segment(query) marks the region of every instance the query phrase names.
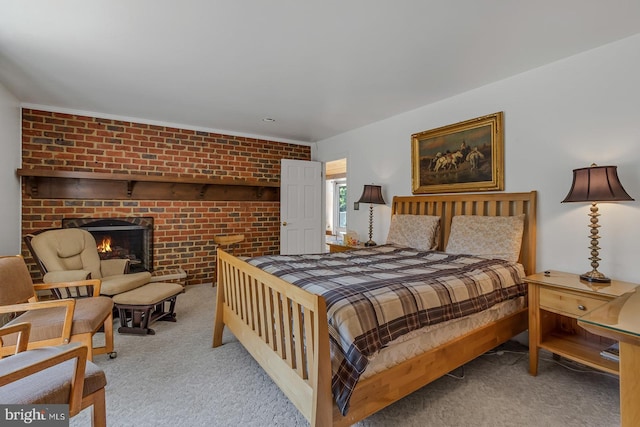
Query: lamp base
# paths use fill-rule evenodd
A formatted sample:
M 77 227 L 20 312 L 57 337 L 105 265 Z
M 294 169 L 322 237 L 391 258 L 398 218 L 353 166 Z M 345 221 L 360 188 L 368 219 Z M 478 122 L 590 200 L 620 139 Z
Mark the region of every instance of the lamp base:
M 583 280 L 590 282 L 603 283 L 610 283 L 611 281 L 612 280 L 596 270 L 593 270 L 589 272 L 581 275 L 580 274 L 580 279 Z
M 370 240 L 366 242 L 365 241 L 364 246 L 367 247 L 375 246 L 377 245 L 375 241 Z

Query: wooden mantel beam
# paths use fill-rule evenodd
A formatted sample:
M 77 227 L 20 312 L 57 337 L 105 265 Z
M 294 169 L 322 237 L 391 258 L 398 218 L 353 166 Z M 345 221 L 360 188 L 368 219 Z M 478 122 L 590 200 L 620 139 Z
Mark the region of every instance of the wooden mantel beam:
M 187 200 L 224 201 L 279 201 L 280 184 L 276 182 L 228 178 L 199 178 L 171 176 L 113 173 L 82 172 L 41 169 L 17 169 L 17 176 L 29 178 L 25 189 L 31 197 L 42 199 L 80 199 Z

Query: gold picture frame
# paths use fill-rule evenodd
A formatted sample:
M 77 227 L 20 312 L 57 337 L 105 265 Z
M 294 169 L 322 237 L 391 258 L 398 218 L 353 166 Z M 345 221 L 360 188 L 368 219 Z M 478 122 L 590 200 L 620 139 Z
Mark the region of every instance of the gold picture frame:
M 504 164 L 503 111 L 492 114 L 418 133 L 412 135 L 412 194 L 481 191 L 504 191 Z

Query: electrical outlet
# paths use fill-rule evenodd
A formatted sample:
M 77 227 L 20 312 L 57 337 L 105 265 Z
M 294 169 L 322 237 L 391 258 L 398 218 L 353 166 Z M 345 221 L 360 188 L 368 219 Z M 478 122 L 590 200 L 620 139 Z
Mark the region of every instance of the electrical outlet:
M 354 202 L 354 210 L 359 210 L 359 204 L 358 202 Z

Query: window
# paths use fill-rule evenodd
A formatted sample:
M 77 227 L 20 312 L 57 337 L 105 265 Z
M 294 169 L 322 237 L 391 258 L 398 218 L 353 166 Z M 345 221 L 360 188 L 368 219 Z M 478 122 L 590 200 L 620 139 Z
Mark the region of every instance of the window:
M 347 188 L 346 179 L 343 179 L 334 181 L 334 187 L 333 214 L 334 234 L 346 233 L 347 221 Z
M 347 158 L 341 158 L 325 162 L 325 211 L 324 216 L 326 221 L 325 228 L 326 240 L 331 242 L 342 239 L 347 229 Z

